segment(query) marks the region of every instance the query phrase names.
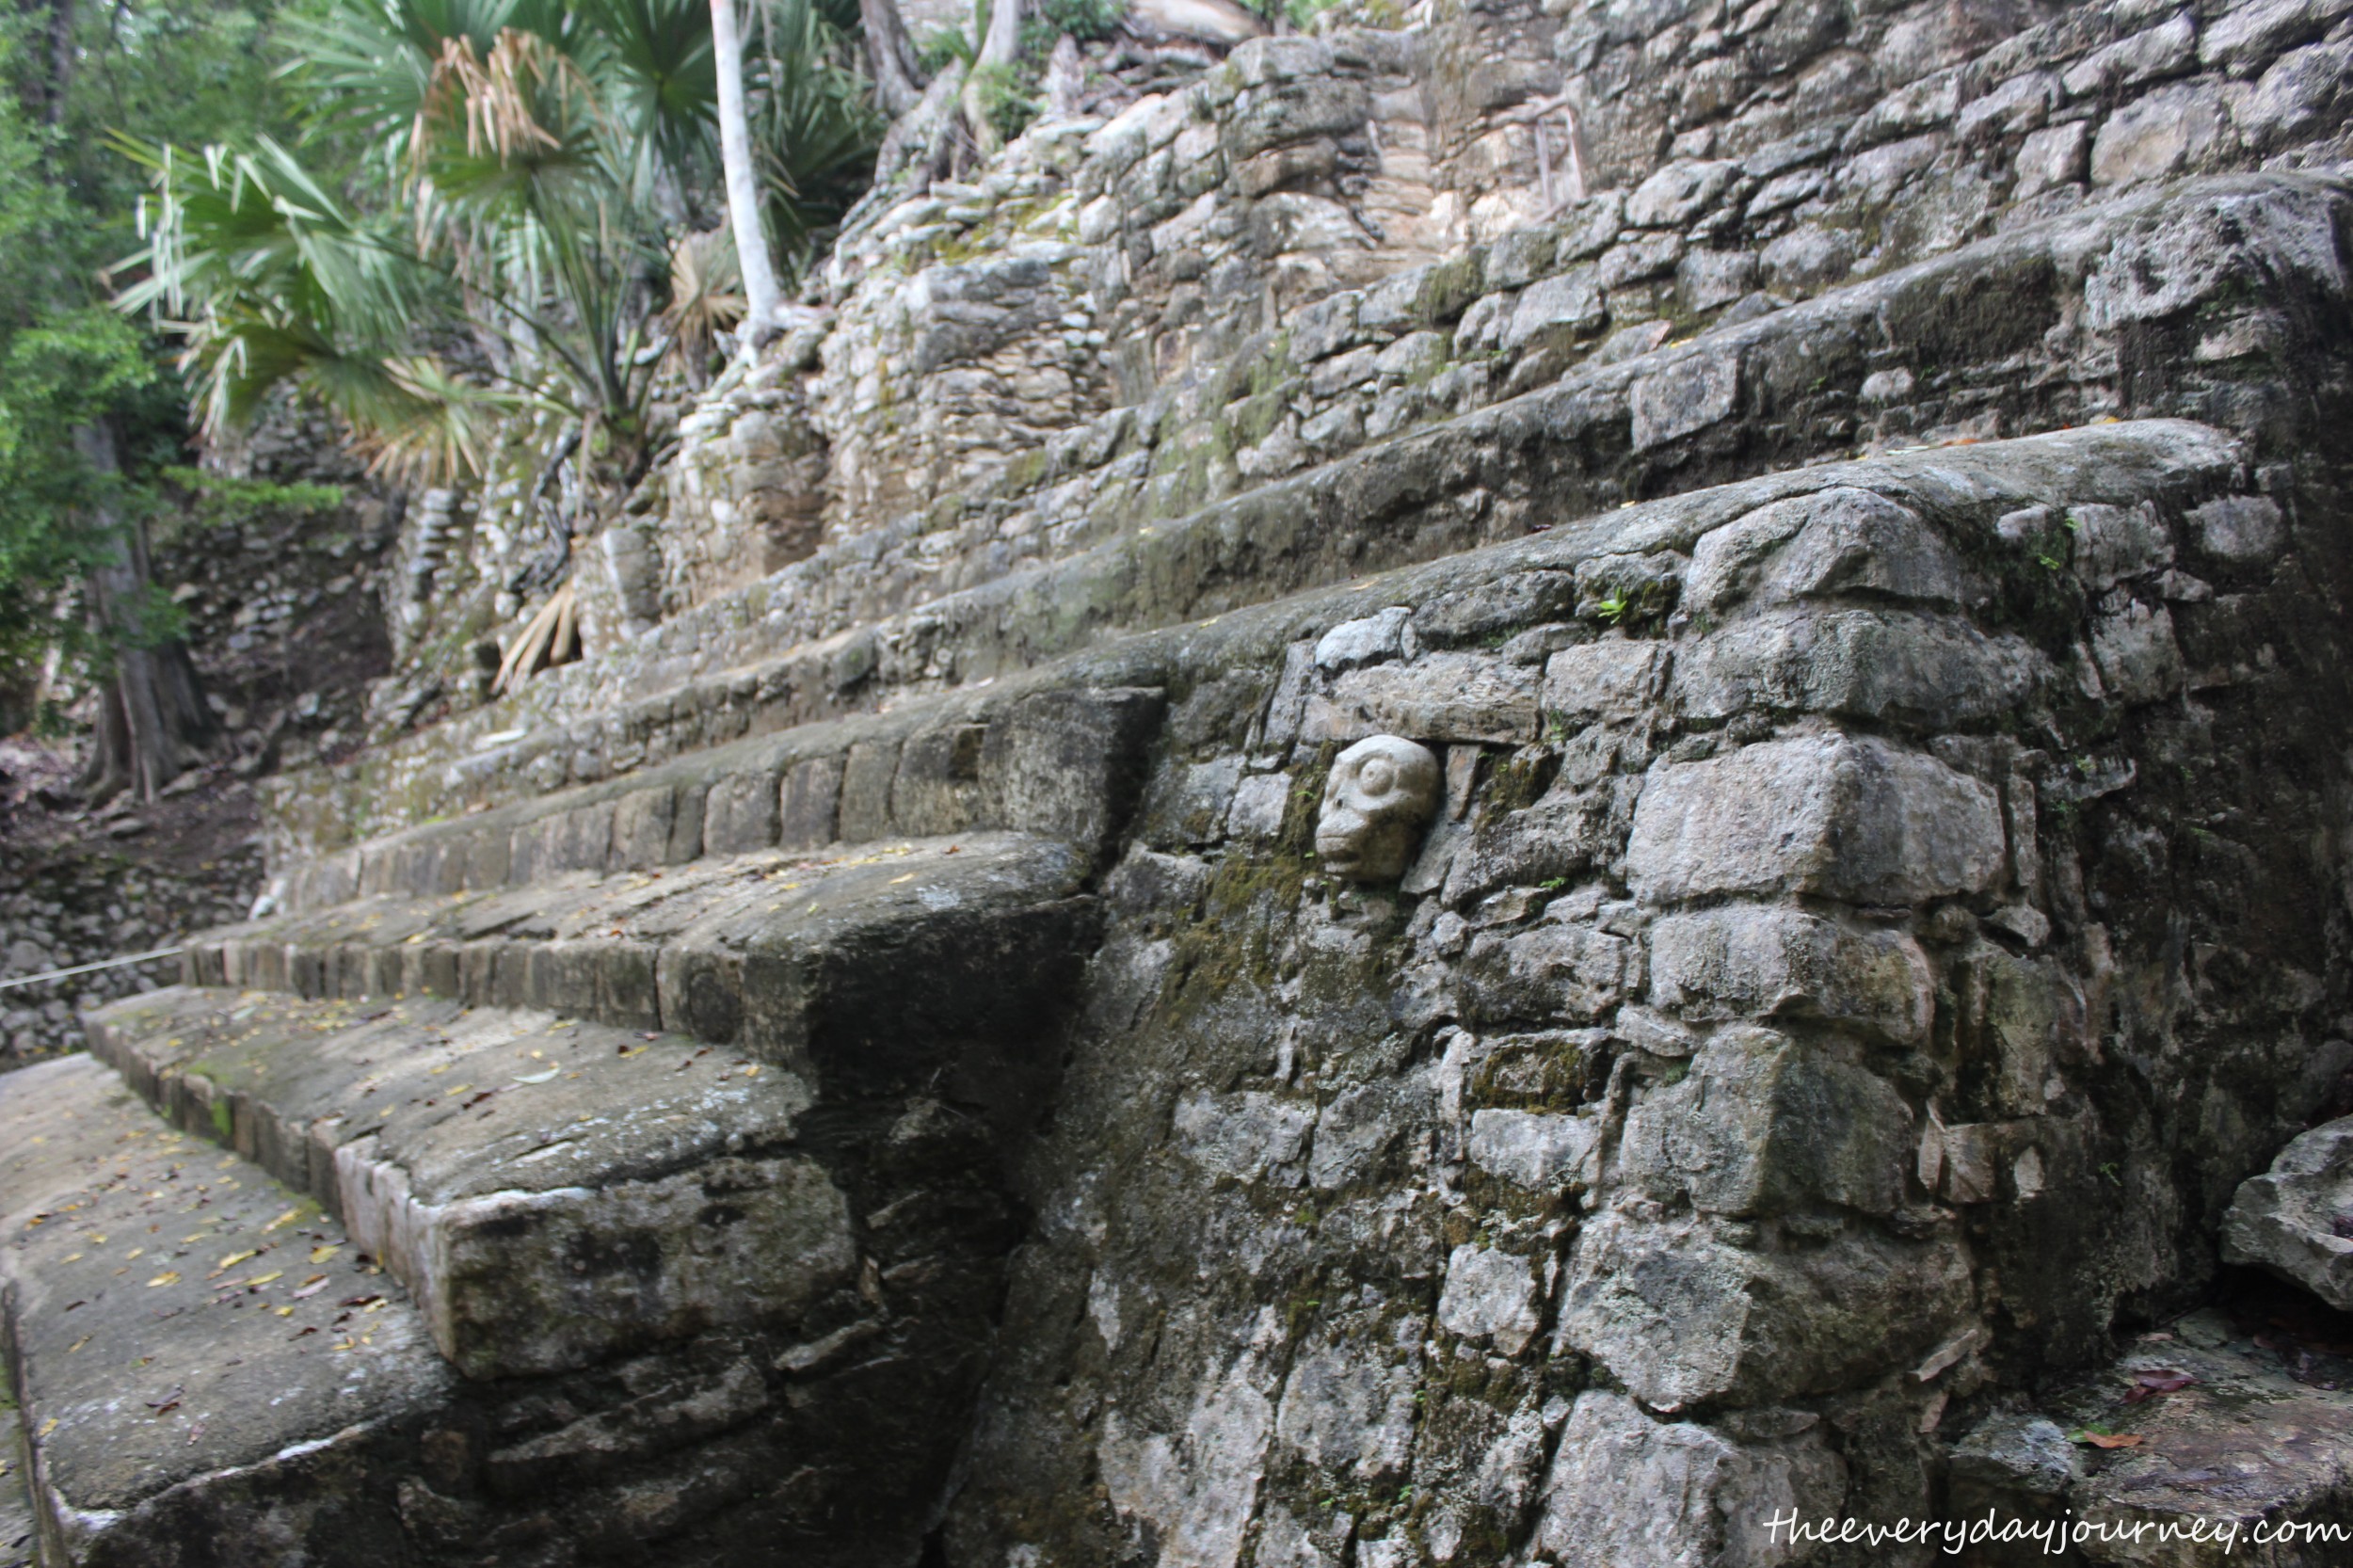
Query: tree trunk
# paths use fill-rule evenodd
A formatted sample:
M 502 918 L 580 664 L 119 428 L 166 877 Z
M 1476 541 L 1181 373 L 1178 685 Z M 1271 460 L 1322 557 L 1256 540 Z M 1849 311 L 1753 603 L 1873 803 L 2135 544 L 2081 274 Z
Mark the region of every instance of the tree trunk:
M 731 226 L 736 244 L 746 305 L 745 342 L 756 348 L 775 334 L 779 292 L 762 231 L 744 97 L 742 44 L 732 0 L 712 0 L 723 166 Z
M 153 801 L 167 785 L 203 759 L 217 731 L 185 647 L 176 639 L 154 641 L 143 635 L 140 621 L 152 581 L 144 524 L 136 520 L 122 526 L 108 502 L 100 502 L 94 521 L 102 530 L 120 532 L 122 548 L 119 559 L 91 572 L 88 583 L 91 621 L 100 637 L 110 646 L 114 670 L 101 694 L 92 754 L 80 784 L 94 805 L 129 790 L 141 801 Z M 118 469 L 111 429 L 103 421 L 78 429 L 75 442 L 97 473 L 111 476 Z
M 861 0 L 860 8 L 863 34 L 878 106 L 894 120 L 915 108 L 922 97 L 922 82 L 915 53 L 896 0 Z
M 986 31 L 979 40 L 974 68 L 964 88 L 963 108 L 977 153 L 984 160 L 1001 149 L 1003 142 L 988 117 L 985 104 L 986 90 L 993 84 L 1002 84 L 1018 53 L 1019 0 L 992 0 Z

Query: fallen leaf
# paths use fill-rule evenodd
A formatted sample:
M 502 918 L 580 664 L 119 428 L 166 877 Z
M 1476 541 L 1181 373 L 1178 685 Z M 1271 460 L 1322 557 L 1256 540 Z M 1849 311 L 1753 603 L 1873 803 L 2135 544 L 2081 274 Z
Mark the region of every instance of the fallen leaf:
M 248 1277 L 244 1283 L 248 1287 L 256 1287 L 266 1285 L 283 1277 L 284 1271 L 280 1270 Z
M 265 1224 L 263 1228 L 264 1234 L 281 1227 L 295 1221 L 298 1216 L 299 1208 L 289 1208 Z
M 2117 1449 L 2139 1447 L 2145 1440 L 2141 1433 L 2103 1433 L 2085 1429 L 2072 1434 L 2072 1440 L 2090 1445 L 2105 1449 Z
M 2157 1396 L 2191 1386 L 2197 1380 L 2188 1374 L 2171 1369 L 2144 1369 L 2135 1373 L 2135 1384 L 2123 1395 L 2123 1402 L 2128 1405 L 2140 1403 Z
M 177 1271 L 168 1271 L 147 1281 L 148 1288 L 157 1288 L 178 1283 L 182 1277 Z
M 519 1084 L 535 1084 L 546 1082 L 556 1077 L 559 1069 L 551 1068 L 543 1072 L 535 1074 L 519 1076 L 514 1081 Z
M 228 1255 L 221 1258 L 217 1266 L 218 1270 L 225 1271 L 242 1262 L 258 1256 L 259 1249 L 253 1249 Z
M 298 1300 L 309 1297 L 326 1287 L 329 1276 L 319 1274 L 312 1276 L 294 1291 L 294 1297 Z
M 330 1259 L 340 1252 L 341 1246 L 337 1243 L 328 1243 L 312 1248 L 309 1256 L 309 1261 L 313 1264 L 325 1262 Z

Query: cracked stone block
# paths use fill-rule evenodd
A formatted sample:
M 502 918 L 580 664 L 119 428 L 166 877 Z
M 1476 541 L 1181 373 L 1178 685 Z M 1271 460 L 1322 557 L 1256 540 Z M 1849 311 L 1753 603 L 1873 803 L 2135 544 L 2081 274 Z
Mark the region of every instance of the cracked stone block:
M 1706 1217 L 1645 1222 L 1613 1209 L 1588 1223 L 1578 1240 L 1564 1292 L 1559 1330 L 1560 1346 L 1595 1357 L 1642 1402 L 1667 1413 L 1709 1400 L 1753 1405 L 1849 1386 L 1912 1364 L 1949 1335 L 1972 1298 L 1968 1259 L 1949 1241 L 1904 1241 L 1853 1227 L 1800 1249 L 1763 1255 L 1729 1241 Z
M 1769 611 L 1678 648 L 1672 692 L 1683 711 L 1696 717 L 1722 718 L 1755 710 L 1828 712 L 1891 721 L 1934 732 L 1973 724 L 2016 708 L 2044 677 L 2048 663 L 2020 638 L 1989 635 L 1958 619 L 1892 610 Z
M 1534 1336 L 1539 1325 L 1535 1274 L 1529 1259 L 1504 1251 L 1466 1243 L 1452 1249 L 1437 1310 L 1437 1323 L 1449 1332 L 1467 1338 L 1486 1337 L 1505 1355 L 1517 1355 Z
M 1750 597 L 1763 603 L 1856 592 L 1932 604 L 1957 603 L 1964 586 L 1958 556 L 1911 509 L 1869 490 L 1836 487 L 1770 504 L 1704 535 L 1694 547 L 1684 588 L 1686 605 L 1695 612 L 1720 613 L 1737 600 Z
M 1303 734 L 1305 739 L 1352 741 L 1387 732 L 1426 744 L 1444 743 L 1518 744 L 1537 736 L 1541 677 L 1538 671 L 1483 655 L 1441 651 L 1407 664 L 1385 664 L 1347 671 L 1335 681 L 1330 696 L 1311 696 Z
M 1622 1394 L 1591 1389 L 1577 1398 L 1544 1484 L 1542 1509 L 1532 1544 L 1567 1568 L 1619 1568 L 1631 1563 L 1771 1565 L 1800 1560 L 1794 1541 L 1773 1542 L 1768 1522 L 1778 1515 L 1823 1522 L 1837 1516 L 1847 1485 L 1846 1467 L 1811 1420 L 1794 1436 L 1775 1442 L 1740 1442 L 1705 1424 L 1657 1420 Z
M 1563 1113 L 1485 1108 L 1473 1112 L 1465 1151 L 1473 1165 L 1533 1192 L 1551 1192 L 1570 1182 L 1586 1179 L 1585 1166 L 1600 1137 L 1600 1124 L 1593 1118 Z
M 1990 787 L 1929 757 L 1873 739 L 1833 734 L 1761 743 L 1705 761 L 1654 764 L 1635 813 L 1627 858 L 1627 881 L 1644 904 L 1663 904 L 1708 894 L 1817 893 L 1869 904 L 1904 905 L 1941 896 L 1991 890 L 2006 868 L 2006 841 L 1998 797 Z
M 1637 451 L 1644 451 L 1718 424 L 1731 415 L 1738 401 L 1741 364 L 1737 350 L 1720 349 L 1691 356 L 1671 369 L 1636 382 L 1630 394 L 1632 447 Z
M 1914 1160 L 1913 1115 L 1901 1096 L 1873 1073 L 1825 1049 L 1765 1029 L 1737 1028 L 1718 1032 L 1701 1048 L 1679 1081 L 1654 1088 L 1627 1112 L 1618 1155 L 1620 1176 L 1666 1199 L 1686 1199 L 1703 1212 L 1745 1215 L 1832 1204 L 1876 1215 L 1891 1214 L 1903 1201 L 1905 1173 Z
M 1789 907 L 1727 906 L 1661 919 L 1651 929 L 1651 1000 L 1696 1023 L 1739 1016 L 1813 1016 L 1841 1022 L 1896 1043 L 1913 1044 L 1925 1039 L 1935 1004 L 1935 976 L 1918 943 L 1903 933 L 1850 927 Z
M 1631 718 L 1654 701 L 1670 655 L 1665 644 L 1651 641 L 1608 638 L 1561 649 L 1547 662 L 1543 696 L 1543 710 L 1573 721 Z

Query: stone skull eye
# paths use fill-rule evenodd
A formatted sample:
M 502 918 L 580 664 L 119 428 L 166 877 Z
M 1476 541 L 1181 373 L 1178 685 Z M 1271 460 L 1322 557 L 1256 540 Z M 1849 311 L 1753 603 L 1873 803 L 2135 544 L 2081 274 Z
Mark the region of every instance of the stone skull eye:
M 1396 772 L 1394 764 L 1385 758 L 1374 758 L 1367 761 L 1359 771 L 1358 781 L 1360 788 L 1368 793 L 1376 797 L 1387 794 L 1396 783 Z

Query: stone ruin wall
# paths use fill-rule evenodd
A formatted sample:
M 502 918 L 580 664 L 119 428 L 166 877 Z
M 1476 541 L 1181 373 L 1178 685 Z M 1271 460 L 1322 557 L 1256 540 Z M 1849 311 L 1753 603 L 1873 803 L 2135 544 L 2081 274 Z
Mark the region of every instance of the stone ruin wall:
M 1257 1568 L 1921 1562 L 1935 1551 L 1779 1550 L 1759 1521 L 1805 1516 L 2353 1517 L 2353 1401 L 2205 1313 L 2232 1194 L 2307 1124 L 2351 1112 L 2345 504 L 2353 192 L 2341 169 L 2347 25 L 2337 4 L 1865 7 L 1765 4 L 1444 11 L 1417 30 L 1265 40 L 1109 122 L 1043 122 L 968 184 L 871 203 L 797 328 L 682 417 L 680 450 L 588 552 L 592 653 L 504 699 L 276 788 L 271 917 L 205 936 L 181 987 L 101 1016 L 100 1054 L 179 1133 L 224 1143 L 239 1181 L 309 1201 L 383 1269 L 382 1355 L 340 1393 L 154 1450 L 78 1426 L 39 1454 L 62 1560 L 169 1562 L 200 1528 L 379 1533 L 423 1562 L 616 1560 Z M 12 1239 L 9 1336 L 29 1414 L 123 1399 L 35 1307 L 77 1281 L 70 1233 Z M 1403 862 L 1359 881 L 1328 807 L 1342 757 L 1378 735 L 1418 782 Z M 150 1112 L 61 1072 L 40 1089 L 96 1125 Z M 148 1319 L 118 1330 L 198 1357 L 220 1315 Z M 2065 1432 L 2129 1420 L 2148 1447 L 2092 1453 Z M 2180 1365 L 2199 1385 L 2144 1404 L 2132 1381 Z M 12 1144 L 0 1185 L 58 1180 Z M 294 1389 L 323 1373 L 257 1348 Z

